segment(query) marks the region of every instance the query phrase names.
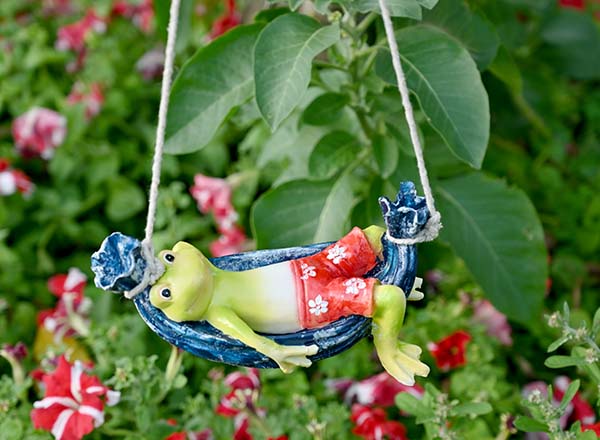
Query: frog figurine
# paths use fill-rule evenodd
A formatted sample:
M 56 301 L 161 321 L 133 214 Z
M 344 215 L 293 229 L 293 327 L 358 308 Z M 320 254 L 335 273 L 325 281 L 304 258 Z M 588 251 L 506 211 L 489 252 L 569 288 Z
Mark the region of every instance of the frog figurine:
M 416 264 L 416 255 L 409 252 L 414 246 L 391 245 L 386 229 L 378 226 L 371 226 L 365 229 L 353 228 L 347 235 L 336 242 L 304 255 L 230 270 L 222 269 L 215 258 L 212 262 L 193 246 L 185 242 L 179 242 L 172 249 L 160 251 L 159 257 L 166 270 L 149 291 L 151 307 L 162 310 L 170 326 L 206 322 L 228 337 L 238 341 L 271 359 L 284 372 L 289 373 L 297 366 L 308 367 L 319 352 L 320 347 L 303 337 L 299 343 L 283 344 L 275 341 L 276 336 L 328 329 L 331 324 L 346 319 L 363 317 L 372 319 L 371 333 L 381 364 L 396 380 L 407 385 L 414 385 L 414 375 L 426 376 L 430 369 L 419 360 L 421 348 L 398 340 L 404 317 L 407 300 L 422 299 L 422 294 L 416 290 L 419 279 L 408 277 L 410 284 L 404 283 L 405 293 L 398 282 L 383 284 L 386 278 L 379 275 L 376 268 L 387 265 L 387 271 L 401 271 Z M 414 236 L 427 221 L 428 213 L 421 197 L 417 197 L 413 183 L 403 183 L 395 203 L 384 197 L 379 199 L 388 233 L 399 238 Z M 132 287 L 116 283 L 110 269 L 114 263 L 107 263 L 108 246 L 103 245 L 102 249 L 92 257 L 97 286 L 114 290 L 124 290 Z M 130 253 L 137 256 L 119 259 L 119 264 L 129 267 L 128 273 L 141 271 L 133 262 L 138 257 L 135 245 L 125 250 L 119 237 L 116 254 Z M 226 258 L 233 260 L 245 256 L 240 254 Z M 183 340 L 188 333 L 187 329 L 180 335 Z

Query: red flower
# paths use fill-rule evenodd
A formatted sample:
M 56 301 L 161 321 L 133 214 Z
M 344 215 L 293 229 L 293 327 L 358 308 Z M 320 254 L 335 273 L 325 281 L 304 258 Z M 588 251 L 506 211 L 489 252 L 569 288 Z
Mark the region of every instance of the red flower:
M 165 440 L 188 440 L 188 438 L 187 433 L 182 431 L 183 432 L 176 432 L 171 434 L 164 439 Z
M 56 112 L 45 108 L 35 107 L 20 116 L 13 121 L 12 128 L 12 132 L 17 150 L 23 157 L 41 157 L 45 159 L 51 158 L 55 149 L 62 144 L 66 136 L 66 118 Z
M 500 312 L 487 300 L 480 300 L 475 303 L 473 319 L 477 322 L 483 324 L 487 329 L 487 333 L 499 340 L 501 344 L 508 346 L 512 345 L 512 338 L 511 336 L 512 330 L 505 315 Z
M 428 348 L 435 359 L 437 366 L 443 371 L 447 371 L 454 368 L 462 366 L 466 364 L 465 352 L 467 343 L 471 340 L 471 335 L 462 330 L 459 330 L 437 342 L 438 343 L 429 343 Z
M 161 77 L 164 66 L 165 56 L 163 48 L 154 48 L 145 53 L 136 63 L 136 70 L 141 73 L 142 77 L 147 81 L 153 80 Z
M 113 4 L 112 14 L 118 16 L 124 17 L 132 20 L 135 25 L 144 32 L 147 33 L 151 32 L 154 15 L 152 0 L 143 0 L 134 4 L 130 3 L 125 0 L 118 0 Z
M 23 171 L 12 169 L 7 159 L 0 158 L 0 196 L 8 196 L 14 194 L 15 192 L 19 192 L 25 196 L 31 195 L 34 189 L 34 186 L 30 179 Z
M 67 103 L 73 105 L 79 103 L 83 103 L 85 110 L 86 119 L 89 121 L 100 112 L 104 99 L 101 88 L 99 83 L 92 83 L 89 88 L 89 90 L 86 94 L 85 88 L 82 83 L 76 82 L 67 98 Z
M 594 424 L 582 424 L 581 427 L 582 432 L 587 431 L 593 431 L 599 438 L 600 436 L 600 423 L 596 423 Z
M 75 268 L 71 268 L 68 274 L 62 274 L 51 277 L 48 282 L 48 287 L 51 292 L 59 298 L 55 308 L 54 309 L 44 310 L 38 313 L 38 325 L 42 326 L 54 335 L 54 339 L 58 343 L 65 337 L 72 336 L 78 333 L 82 335 L 87 334 L 89 324 L 88 320 L 88 316 L 91 305 L 91 301 L 83 295 L 86 282 L 86 277 L 82 272 Z
M 591 424 L 595 422 L 596 418 L 595 413 L 591 405 L 583 398 L 579 392 L 577 392 L 570 403 L 573 409 L 568 420 L 572 422 L 579 421 L 583 424 Z M 560 402 L 562 399 L 571 381 L 567 376 L 557 376 L 553 382 L 553 396 L 556 401 Z
M 385 371 L 379 374 L 355 383 L 349 387 L 345 394 L 345 401 L 349 403 L 356 402 L 362 405 L 388 407 L 394 405 L 395 396 L 402 392 L 407 392 L 418 398 L 422 397 L 424 393 L 424 389 L 416 383 L 414 386 L 407 386 L 398 382 Z
M 351 421 L 356 424 L 352 431 L 355 434 L 367 440 L 382 440 L 386 438 L 390 440 L 407 440 L 406 433 L 406 429 L 402 423 L 388 420 L 385 411 L 380 408 L 371 408 L 358 404 L 352 405 Z
M 78 360 L 72 365 L 61 355 L 57 368 L 53 373 L 44 375 L 45 395 L 42 400 L 34 402 L 34 408 L 31 413 L 31 418 L 36 429 L 43 429 L 51 432 L 57 440 L 78 440 L 104 423 L 104 404 L 111 406 L 119 402 L 120 394 L 105 387 L 97 377 L 86 375 L 83 366 Z
M 26 357 L 28 353 L 27 348 L 22 342 L 18 342 L 16 345 L 5 344 L 0 348 L 0 352 L 4 352 L 5 354 L 9 356 L 16 361 L 20 362 Z
M 236 372 L 227 375 L 225 379 L 225 384 L 231 387 L 231 391 L 225 396 L 221 400 L 216 409 L 217 414 L 229 417 L 237 416 L 243 409 L 248 408 L 252 411 L 256 409 L 255 405 L 258 397 L 258 391 L 260 387 L 260 381 L 257 369 L 248 369 L 247 374 Z
M 58 30 L 57 39 L 55 44 L 56 50 L 65 51 L 71 50 L 80 53 L 84 52 L 86 40 L 93 33 L 103 33 L 106 29 L 106 24 L 105 20 L 96 15 L 95 10 L 89 9 L 83 19 L 62 27 Z
M 240 24 L 241 22 L 241 16 L 236 10 L 236 5 L 235 0 L 227 0 L 226 5 L 226 9 L 225 13 L 214 21 L 209 37 L 210 40 L 214 39 Z
M 585 1 L 583 0 L 559 0 L 559 5 L 562 7 L 567 7 L 574 8 L 582 10 L 585 8 Z

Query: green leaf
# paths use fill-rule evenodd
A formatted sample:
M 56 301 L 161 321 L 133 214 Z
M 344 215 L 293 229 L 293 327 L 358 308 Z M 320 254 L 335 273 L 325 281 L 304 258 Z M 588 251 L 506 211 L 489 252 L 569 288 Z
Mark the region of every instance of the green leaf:
M 253 47 L 264 24 L 254 24 L 237 27 L 198 51 L 183 67 L 172 87 L 167 123 L 165 151 L 174 154 L 183 154 L 199 150 L 208 144 L 223 121 L 232 109 L 242 104 L 253 96 Z
M 257 243 L 257 248 L 274 248 L 334 240 L 339 238 L 348 232 L 349 224 L 348 220 L 354 203 L 353 194 L 351 188 L 351 175 L 346 172 L 337 180 L 326 180 L 316 181 L 304 179 L 287 182 L 265 193 L 256 202 L 251 212 L 253 230 Z
M 523 85 L 523 81 L 521 73 L 512 56 L 504 46 L 500 46 L 495 58 L 489 68 L 489 69 L 493 74 L 507 85 L 512 92 L 519 95 L 522 93 Z
M 411 394 L 407 392 L 401 392 L 396 395 L 395 400 L 396 406 L 400 409 L 414 416 L 422 415 L 426 413 L 427 409 L 420 400 Z
M 110 220 L 117 221 L 122 221 L 132 217 L 142 211 L 146 205 L 146 198 L 144 192 L 133 182 L 123 177 L 115 178 L 110 184 L 106 209 L 106 214 Z
M 340 118 L 342 110 L 349 102 L 349 98 L 347 95 L 336 93 L 324 93 L 311 102 L 302 115 L 302 119 L 304 123 L 317 126 L 330 124 Z
M 486 414 L 493 410 L 492 406 L 486 402 L 470 402 L 466 403 L 460 404 L 450 410 L 450 415 L 453 416 L 463 417 L 466 416 L 476 416 Z
M 532 204 L 521 190 L 509 187 L 503 182 L 478 173 L 472 173 L 466 176 L 441 181 L 437 187 L 437 198 L 444 226 L 440 236 L 449 242 L 455 251 L 464 261 L 493 304 L 502 312 L 523 324 L 530 325 L 538 319 L 545 291 L 545 281 L 547 277 L 547 259 L 542 227 Z
M 423 17 L 423 21 L 444 31 L 462 43 L 469 51 L 476 62 L 479 70 L 484 70 L 491 62 L 494 58 L 498 49 L 500 42 L 499 38 L 492 24 L 484 16 L 477 12 L 470 9 L 465 0 L 445 0 L 432 10 L 425 13 Z
M 421 107 L 431 125 L 435 128 L 451 150 L 461 159 L 475 168 L 480 168 L 485 154 L 489 137 L 490 119 L 488 97 L 476 65 L 465 48 L 442 31 L 422 25 L 402 29 L 396 32 L 399 48 L 408 86 L 417 97 Z M 396 81 L 389 52 L 383 51 L 378 54 L 376 65 L 376 73 L 388 83 L 396 85 Z
M 395 170 L 398 163 L 400 146 L 398 144 L 397 138 L 393 136 L 376 135 L 372 140 L 372 144 L 373 154 L 379 170 L 383 178 L 388 178 Z
M 516 428 L 522 431 L 527 432 L 548 432 L 548 426 L 544 423 L 540 422 L 529 417 L 520 416 L 515 419 L 514 424 Z
M 540 35 L 543 40 L 550 45 L 544 53 L 550 60 L 551 65 L 574 78 L 583 80 L 600 78 L 600 31 L 591 15 L 563 8 L 560 12 L 552 17 L 543 24 Z
M 562 356 L 556 355 L 550 357 L 545 361 L 544 365 L 550 368 L 562 368 L 576 366 L 583 364 L 581 360 L 573 356 Z
M 288 0 L 289 8 L 294 11 L 301 5 L 304 0 Z
M 309 163 L 309 170 L 311 175 L 320 178 L 328 178 L 332 176 L 355 160 L 357 155 L 361 150 L 361 145 L 355 137 L 343 131 L 335 131 L 326 135 L 320 139 L 310 156 Z
M 600 332 L 600 308 L 598 309 L 597 309 L 594 315 L 592 323 L 592 332 L 595 336 L 596 335 Z
M 292 13 L 278 17 L 268 24 L 261 33 L 254 48 L 255 58 L 254 68 L 256 100 L 261 114 L 273 131 L 288 116 L 299 102 L 309 86 L 312 63 L 314 57 L 338 41 L 340 37 L 339 27 L 337 23 L 323 27 L 315 20 L 303 15 Z
M 561 346 L 570 340 L 568 336 L 563 336 L 551 343 L 547 350 L 548 353 L 552 352 L 556 350 Z
M 575 380 L 570 383 L 561 400 L 559 408 L 561 412 L 564 412 L 566 408 L 571 401 L 574 397 L 578 390 L 580 386 L 580 380 Z
M 390 15 L 396 17 L 406 17 L 418 20 L 422 19 L 422 7 L 430 9 L 436 4 L 438 0 L 386 0 L 386 4 L 390 12 Z M 365 13 L 374 11 L 380 13 L 379 3 L 378 0 L 337 0 L 334 2 L 344 6 L 352 12 L 358 12 Z

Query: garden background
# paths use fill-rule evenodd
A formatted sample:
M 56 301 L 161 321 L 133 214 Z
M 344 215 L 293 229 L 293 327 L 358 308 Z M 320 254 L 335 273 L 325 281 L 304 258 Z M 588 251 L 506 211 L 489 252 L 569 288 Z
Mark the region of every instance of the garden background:
M 409 305 L 402 338 L 420 345 L 432 373 L 412 387 L 402 386 L 382 371 L 368 338 L 343 354 L 286 375 L 277 370 L 246 370 L 212 363 L 172 349 L 145 326 L 130 301 L 94 288 L 89 257 L 112 230 L 139 237 L 143 235 L 170 2 L 163 0 L 2 0 L 0 4 L 0 439 L 8 439 L 219 439 L 418 439 L 595 438 L 598 433 L 600 301 L 600 1 L 586 0 L 388 0 L 435 195 L 444 226 L 438 241 L 419 245 L 419 271 L 426 299 Z M 419 180 L 376 0 L 254 1 L 182 0 L 175 66 L 154 240 L 156 250 L 186 239 L 210 256 L 338 239 L 354 225 L 382 224 L 377 196 L 393 196 L 402 180 Z

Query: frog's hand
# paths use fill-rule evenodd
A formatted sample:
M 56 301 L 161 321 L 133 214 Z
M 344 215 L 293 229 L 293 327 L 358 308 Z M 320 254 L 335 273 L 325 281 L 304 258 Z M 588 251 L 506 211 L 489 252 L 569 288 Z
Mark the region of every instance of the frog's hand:
M 280 345 L 268 338 L 256 334 L 232 309 L 225 307 L 212 307 L 207 313 L 205 318 L 209 323 L 222 332 L 231 337 L 237 339 L 261 353 L 273 359 L 284 373 L 290 373 L 297 366 L 307 367 L 311 365 L 311 360 L 306 357 L 316 354 L 318 350 L 317 345 L 303 346 L 305 345 L 289 346 Z

